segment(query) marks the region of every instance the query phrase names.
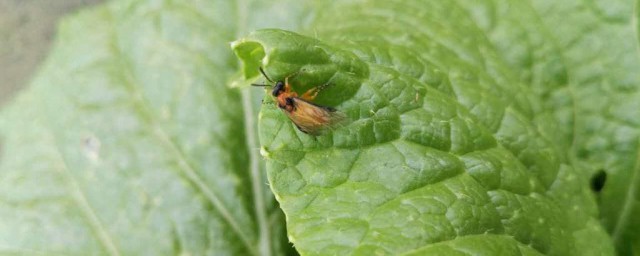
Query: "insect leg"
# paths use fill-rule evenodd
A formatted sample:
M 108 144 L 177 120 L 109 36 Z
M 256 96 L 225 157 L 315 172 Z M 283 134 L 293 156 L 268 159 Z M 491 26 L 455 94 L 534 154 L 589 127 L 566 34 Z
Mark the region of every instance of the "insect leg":
M 318 93 L 326 88 L 326 87 L 330 85 L 330 83 L 328 82 L 324 84 L 310 89 L 305 92 L 300 98 L 305 99 L 303 100 L 311 101 L 316 97 Z

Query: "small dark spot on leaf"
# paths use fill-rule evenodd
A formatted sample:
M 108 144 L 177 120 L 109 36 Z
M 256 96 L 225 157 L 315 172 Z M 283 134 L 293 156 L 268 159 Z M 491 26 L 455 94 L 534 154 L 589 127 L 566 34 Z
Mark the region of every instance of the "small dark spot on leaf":
M 83 150 L 85 154 L 90 160 L 94 161 L 98 159 L 99 157 L 101 144 L 99 139 L 94 136 L 88 136 L 83 139 L 82 146 Z
M 607 174 L 604 170 L 600 169 L 591 177 L 591 190 L 597 193 L 600 192 L 603 188 L 605 184 L 607 176 Z

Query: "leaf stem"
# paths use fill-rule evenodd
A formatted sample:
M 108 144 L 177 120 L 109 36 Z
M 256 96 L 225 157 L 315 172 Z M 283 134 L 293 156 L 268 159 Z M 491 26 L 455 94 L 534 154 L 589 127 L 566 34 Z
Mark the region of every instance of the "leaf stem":
M 245 129 L 245 135 L 249 157 L 249 161 L 255 210 L 259 229 L 259 244 L 258 246 L 260 254 L 264 256 L 271 256 L 270 243 L 270 234 L 268 222 L 266 215 L 266 209 L 265 202 L 266 198 L 264 193 L 264 189 L 260 186 L 264 181 L 260 168 L 260 159 L 256 149 L 259 147 L 256 136 L 256 127 L 252 103 L 253 99 L 249 88 L 241 89 L 242 93 L 242 102 L 244 111 Z

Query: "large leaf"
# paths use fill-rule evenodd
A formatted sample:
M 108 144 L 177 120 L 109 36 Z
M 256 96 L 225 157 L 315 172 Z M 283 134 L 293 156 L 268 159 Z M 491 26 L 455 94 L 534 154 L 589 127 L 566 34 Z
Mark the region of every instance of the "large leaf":
M 609 255 L 613 252 L 610 233 L 621 255 L 639 253 L 638 184 L 639 100 L 637 2 L 619 0 L 599 3 L 585 0 L 491 1 L 346 1 L 302 4 L 286 0 L 264 2 L 120 0 L 64 20 L 55 48 L 30 88 L 0 115 L 0 254 L 98 255 L 261 255 L 294 253 L 286 239 L 282 213 L 267 188 L 259 152 L 266 158 L 268 182 L 286 215 L 289 241 L 304 255 L 360 254 Z M 260 65 L 277 81 L 302 69 L 291 81 L 298 92 L 329 82 L 315 103 L 335 107 L 348 116 L 348 120 L 317 138 L 298 131 L 267 95 L 260 106 L 260 90 L 228 86 L 251 83 L 237 77 L 240 70 L 247 79 L 259 79 Z M 608 175 L 603 189 L 595 198 L 589 188 L 590 179 L 602 170 Z M 232 45 L 243 66 L 239 66 L 227 42 L 243 37 Z M 266 27 L 294 30 L 301 34 L 278 30 L 250 31 Z M 259 106 L 259 146 L 255 124 Z
M 565 68 L 557 63 L 556 48 L 550 47 L 541 50 L 550 55 L 549 60 L 538 68 L 547 72 L 539 75 L 532 70 L 512 70 L 509 55 L 499 51 L 504 46 L 486 39 L 487 29 L 477 25 L 473 11 L 483 10 L 469 3 L 468 9 L 455 3 L 428 3 L 428 8 L 421 8 L 417 2 L 395 3 L 370 1 L 366 3 L 335 5 L 312 26 L 313 34 L 326 42 L 279 31 L 260 31 L 235 43 L 236 52 L 245 62 L 247 76 L 255 76 L 254 67 L 262 65 L 277 80 L 304 69 L 294 80 L 300 93 L 312 86 L 331 82 L 336 86 L 325 91 L 317 102 L 339 107 L 353 122 L 327 135 L 315 138 L 303 134 L 272 104 L 266 104 L 261 115 L 261 142 L 272 187 L 287 216 L 290 238 L 303 254 L 393 254 L 415 250 L 419 254 L 441 246 L 460 251 L 473 250 L 491 254 L 506 253 L 502 247 L 488 249 L 477 245 L 486 237 L 486 243 L 508 244 L 507 251 L 517 247 L 531 247 L 539 253 L 556 255 L 612 253 L 607 236 L 598 223 L 596 206 L 588 186 L 591 170 L 573 160 L 575 155 L 568 154 L 574 129 L 564 110 L 553 108 L 571 101 L 558 84 L 566 80 Z M 523 14 L 536 15 L 535 10 L 523 9 Z
M 251 30 L 255 28 L 246 14 L 246 9 L 255 8 L 257 13 L 272 13 L 268 8 L 258 5 L 229 5 L 228 1 L 117 1 L 65 20 L 60 27 L 56 45 L 30 89 L 21 95 L 13 105 L 4 111 L 0 123 L 4 151 L 0 165 L 0 254 L 121 255 L 255 255 L 286 254 L 292 246 L 287 244 L 282 215 L 267 187 L 253 129 L 245 129 L 254 119 L 259 98 L 228 87 L 227 83 L 235 71 L 236 61 L 228 47 L 237 30 Z M 279 26 L 278 20 L 262 24 Z M 238 25 L 235 20 L 246 20 Z

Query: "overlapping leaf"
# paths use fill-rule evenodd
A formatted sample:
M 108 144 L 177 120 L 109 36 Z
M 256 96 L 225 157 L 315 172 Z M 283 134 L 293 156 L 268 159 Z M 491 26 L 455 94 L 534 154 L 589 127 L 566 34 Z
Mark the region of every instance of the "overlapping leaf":
M 345 101 L 334 103 L 354 121 L 326 136 L 311 138 L 301 133 L 273 106 L 264 106 L 262 116 L 262 141 L 272 187 L 288 216 L 290 237 L 301 252 L 311 254 L 393 254 L 416 250 L 421 251 L 444 244 L 462 252 L 485 236 L 490 240 L 506 239 L 511 246 L 530 246 L 541 254 L 561 255 L 611 252 L 607 236 L 598 223 L 598 214 L 588 184 L 589 170 L 571 160 L 574 156 L 566 153 L 571 144 L 567 141 L 574 130 L 557 124 L 572 123 L 561 110 L 550 110 L 552 104 L 563 104 L 561 84 L 566 75 L 553 56 L 540 69 L 549 71 L 535 80 L 520 70 L 512 70 L 499 45 L 488 39 L 486 29 L 477 24 L 473 6 L 465 8 L 457 3 L 408 2 L 404 4 L 370 1 L 336 6 L 315 22 L 314 35 L 327 42 L 311 41 L 307 38 L 277 31 L 263 31 L 242 39 L 239 44 L 251 45 L 252 50 L 264 53 L 264 59 L 246 58 L 247 66 L 263 65 L 279 79 L 299 70 L 314 74 L 327 71 L 330 75 L 294 80 L 302 92 L 311 86 L 351 75 L 359 86 L 356 95 Z M 324 98 L 341 96 L 354 85 L 336 83 L 335 89 L 325 92 Z M 333 59 L 342 60 L 350 55 L 352 68 L 336 68 Z M 475 237 L 464 242 L 448 243 L 462 237 Z M 555 101 L 550 101 L 545 95 L 554 93 L 558 90 Z M 363 62 L 369 67 L 367 73 L 359 72 Z M 543 52 L 554 53 L 558 48 L 550 47 Z M 282 55 L 297 57 L 283 61 Z

